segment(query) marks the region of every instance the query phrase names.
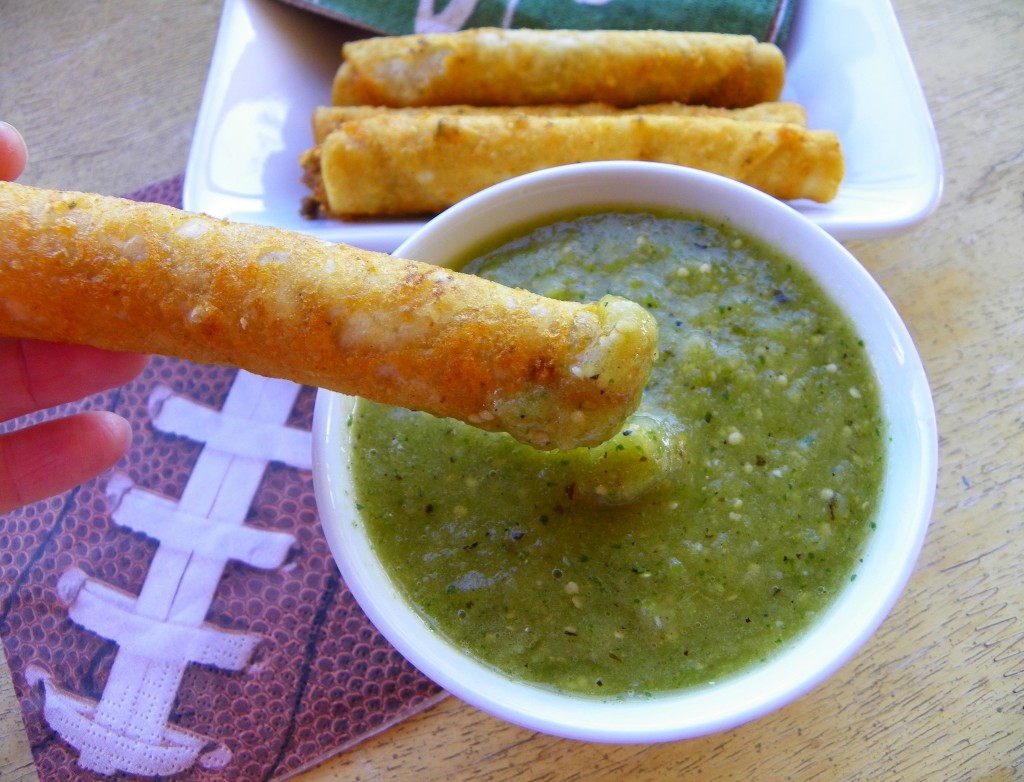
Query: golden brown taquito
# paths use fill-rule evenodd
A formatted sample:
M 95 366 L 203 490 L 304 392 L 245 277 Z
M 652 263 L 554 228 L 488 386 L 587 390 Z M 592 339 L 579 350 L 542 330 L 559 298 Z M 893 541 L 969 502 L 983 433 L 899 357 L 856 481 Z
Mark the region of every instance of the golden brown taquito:
M 731 108 L 779 99 L 785 76 L 785 58 L 774 44 L 760 43 L 752 36 L 666 31 L 589 31 L 479 28 L 451 33 L 376 37 L 346 43 L 332 89 L 332 103 L 339 105 L 428 106 L 466 104 L 486 106 L 600 102 L 622 107 L 673 101 Z
M 462 420 L 488 430 L 503 431 L 538 448 L 563 449 L 600 443 L 615 434 L 636 406 L 655 355 L 656 325 L 648 313 L 636 304 L 612 297 L 590 304 L 559 302 L 454 271 L 271 228 L 223 221 L 167 207 L 90 194 L 40 189 L 0 182 L 0 335 L 86 344 L 108 349 L 161 354 L 226 365 Z
M 389 112 L 345 123 L 328 135 L 321 146 L 303 157 L 306 179 L 328 214 L 347 217 L 436 213 L 493 184 L 532 171 L 582 161 L 617 160 L 645 160 L 681 165 L 716 173 L 745 183 L 781 199 L 809 199 L 826 202 L 836 195 L 845 167 L 837 134 L 790 124 L 734 121 L 717 117 L 655 116 L 645 115 L 556 117 L 459 115 L 453 116 L 397 115 Z
M 314 142 L 320 145 L 330 132 L 339 128 L 344 122 L 364 119 L 373 115 L 390 113 L 413 116 L 476 115 L 513 117 L 517 115 L 564 117 L 581 116 L 635 114 L 696 116 L 712 116 L 744 121 L 778 122 L 802 125 L 807 123 L 806 108 L 794 102 L 773 101 L 735 109 L 731 109 L 675 103 L 659 103 L 623 109 L 600 103 L 570 104 L 554 104 L 534 106 L 481 107 L 464 105 L 417 108 L 393 108 L 373 106 L 321 106 L 314 110 L 312 121 Z

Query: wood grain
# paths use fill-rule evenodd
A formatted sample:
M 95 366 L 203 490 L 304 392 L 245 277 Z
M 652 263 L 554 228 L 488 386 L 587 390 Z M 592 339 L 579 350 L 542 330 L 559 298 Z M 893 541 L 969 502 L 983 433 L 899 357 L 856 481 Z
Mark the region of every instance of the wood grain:
M 941 459 L 938 494 L 929 538 L 908 589 L 878 634 L 836 676 L 796 703 L 751 725 L 704 739 L 650 746 L 608 746 L 557 740 L 503 723 L 453 699 L 304 774 L 305 781 L 439 779 L 502 782 L 534 780 L 848 780 L 1009 782 L 1024 779 L 1024 588 L 1019 577 L 1024 551 L 1024 280 L 1020 270 L 1024 233 L 1024 86 L 1024 6 L 1015 0 L 952 3 L 947 0 L 893 0 L 935 120 L 945 162 L 945 194 L 937 214 L 911 233 L 885 240 L 852 242 L 849 246 L 887 290 L 918 343 L 932 382 L 939 419 Z M 0 115 L 19 127 L 28 138 L 33 160 L 23 182 L 120 194 L 183 170 L 215 31 L 219 4 L 197 0 L 135 3 L 4 3 L 0 9 Z M 0 780 L 35 779 L 7 671 L 0 672 Z

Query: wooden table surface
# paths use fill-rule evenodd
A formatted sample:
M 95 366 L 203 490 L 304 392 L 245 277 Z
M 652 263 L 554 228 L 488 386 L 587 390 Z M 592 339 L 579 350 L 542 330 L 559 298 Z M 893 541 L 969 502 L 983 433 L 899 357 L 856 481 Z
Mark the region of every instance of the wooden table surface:
M 502 723 L 453 698 L 304 775 L 306 780 L 646 780 L 650 779 L 763 780 L 1024 780 L 1024 523 L 1024 275 L 1024 78 L 1024 5 L 1018 0 L 893 0 L 937 126 L 945 167 L 945 194 L 937 213 L 921 227 L 895 238 L 848 243 L 904 315 L 929 371 L 939 417 L 941 464 L 933 522 L 919 564 L 902 599 L 877 635 L 836 676 L 796 703 L 745 727 L 707 738 L 652 746 L 605 746 L 557 740 Z M 0 0 L 0 117 L 18 126 L 30 143 L 31 161 L 23 183 L 120 195 L 183 171 L 216 32 L 221 3 L 211 0 L 77 2 Z M 37 779 L 5 662 L 0 671 L 0 779 L 11 782 Z

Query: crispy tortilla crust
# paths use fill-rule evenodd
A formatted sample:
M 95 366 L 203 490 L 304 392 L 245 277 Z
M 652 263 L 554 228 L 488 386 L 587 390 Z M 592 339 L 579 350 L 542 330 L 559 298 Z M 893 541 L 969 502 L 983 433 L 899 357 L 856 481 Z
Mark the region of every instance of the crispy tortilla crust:
M 466 104 L 487 106 L 601 102 L 623 107 L 674 101 L 712 106 L 735 107 L 777 100 L 783 87 L 785 64 L 783 53 L 774 44 L 760 43 L 751 36 L 665 31 L 587 31 L 478 28 L 459 32 L 370 38 L 345 44 L 332 89 L 332 102 L 337 105 L 428 106 Z
M 616 298 L 585 305 L 551 300 L 465 274 L 267 227 L 231 223 L 166 207 L 89 194 L 47 190 L 0 182 L 0 335 L 88 344 L 107 349 L 155 353 L 226 365 L 462 420 L 488 430 L 505 431 L 535 447 L 564 449 L 606 441 L 636 407 L 655 354 L 656 324 L 642 307 Z
M 436 213 L 489 186 L 521 174 L 575 162 L 605 160 L 647 160 L 687 166 L 712 172 L 743 182 L 783 200 L 805 198 L 825 203 L 836 195 L 845 165 L 837 134 L 793 124 L 750 121 L 739 122 L 712 116 L 611 115 L 563 117 L 458 115 L 440 116 L 386 113 L 342 123 L 318 148 L 303 155 L 307 183 L 325 200 L 328 214 L 346 217 L 422 214 Z
M 572 104 L 554 104 L 541 106 L 481 107 L 463 105 L 416 108 L 394 108 L 371 106 L 322 106 L 315 109 L 312 118 L 312 128 L 315 147 L 303 151 L 299 160 L 302 171 L 302 181 L 312 193 L 303 201 L 302 212 L 312 219 L 321 216 L 340 218 L 371 216 L 364 214 L 343 214 L 331 208 L 320 165 L 321 152 L 320 146 L 332 132 L 338 130 L 347 122 L 360 121 L 374 116 L 389 115 L 399 121 L 403 118 L 415 118 L 420 122 L 439 121 L 445 117 L 475 115 L 497 118 L 509 122 L 520 116 L 545 117 L 665 115 L 670 116 L 707 116 L 733 120 L 784 123 L 807 127 L 806 109 L 798 103 L 774 101 L 736 109 L 730 109 L 674 103 L 665 103 L 622 109 L 600 103 Z M 368 179 L 338 185 L 356 190 Z
M 806 109 L 798 103 L 774 101 L 733 109 L 674 103 L 661 103 L 623 109 L 601 103 L 569 104 L 554 104 L 539 106 L 517 106 L 479 107 L 466 105 L 419 108 L 393 108 L 374 106 L 323 106 L 315 108 L 312 120 L 314 144 L 321 144 L 330 132 L 339 128 L 344 122 L 358 120 L 380 114 L 394 114 L 398 116 L 432 116 L 477 114 L 510 117 L 518 115 L 541 116 L 578 116 L 635 114 L 698 116 L 713 116 L 743 121 L 781 122 L 806 126 Z

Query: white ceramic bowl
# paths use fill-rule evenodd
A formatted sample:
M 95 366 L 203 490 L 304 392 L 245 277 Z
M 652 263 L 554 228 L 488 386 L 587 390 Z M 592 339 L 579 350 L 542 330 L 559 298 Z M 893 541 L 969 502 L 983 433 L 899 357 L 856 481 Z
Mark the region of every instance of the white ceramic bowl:
M 613 162 L 576 165 L 542 171 L 500 184 L 453 207 L 423 227 L 394 253 L 399 256 L 444 265 L 508 229 L 577 207 L 653 207 L 697 214 L 729 223 L 779 249 L 807 269 L 855 323 L 877 375 L 890 441 L 876 531 L 871 535 L 859 573 L 813 627 L 770 660 L 712 685 L 642 700 L 602 700 L 558 693 L 496 673 L 435 633 L 405 601 L 376 558 L 355 507 L 348 467 L 349 444 L 346 420 L 354 400 L 331 392 L 320 391 L 314 415 L 314 479 L 323 528 L 349 589 L 375 625 L 408 660 L 449 692 L 489 713 L 528 728 L 567 738 L 613 742 L 650 742 L 683 739 L 732 728 L 793 701 L 840 668 L 876 630 L 901 594 L 916 562 L 931 514 L 937 470 L 937 437 L 933 404 L 924 368 L 904 324 L 882 290 L 856 259 L 829 235 L 787 205 L 740 184 L 706 173 L 663 164 Z

